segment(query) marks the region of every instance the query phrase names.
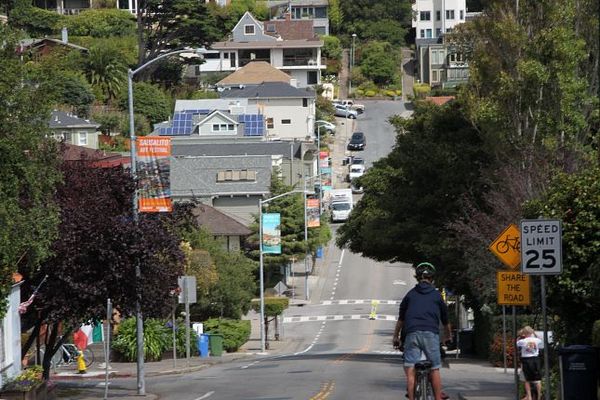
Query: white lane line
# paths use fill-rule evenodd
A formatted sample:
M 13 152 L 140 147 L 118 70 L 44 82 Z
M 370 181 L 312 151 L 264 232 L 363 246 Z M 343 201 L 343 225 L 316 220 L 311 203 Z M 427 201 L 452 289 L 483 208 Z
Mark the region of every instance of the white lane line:
M 353 314 L 351 315 L 328 315 L 314 316 L 292 317 L 287 317 L 283 319 L 283 323 L 311 322 L 330 321 L 357 320 L 369 320 L 369 314 Z M 376 314 L 376 320 L 387 321 L 396 321 L 398 316 L 394 315 Z
M 211 392 L 208 392 L 204 395 L 200 397 L 194 400 L 202 400 L 207 398 L 211 396 L 216 392 L 213 391 L 209 391 Z
M 377 301 L 379 305 L 399 305 L 401 302 L 401 300 L 388 300 L 366 299 L 341 299 L 339 300 L 325 300 L 321 302 L 321 305 L 331 305 L 335 304 L 340 305 L 350 305 L 369 304 L 373 301 Z

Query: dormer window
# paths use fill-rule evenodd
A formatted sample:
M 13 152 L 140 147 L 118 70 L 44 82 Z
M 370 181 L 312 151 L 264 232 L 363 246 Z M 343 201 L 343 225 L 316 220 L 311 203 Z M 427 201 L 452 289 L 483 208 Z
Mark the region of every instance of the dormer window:
M 249 25 L 244 25 L 244 34 L 247 35 L 255 35 L 255 26 L 251 24 Z
M 276 24 L 267 24 L 266 29 L 267 32 L 272 33 L 276 32 L 275 25 Z

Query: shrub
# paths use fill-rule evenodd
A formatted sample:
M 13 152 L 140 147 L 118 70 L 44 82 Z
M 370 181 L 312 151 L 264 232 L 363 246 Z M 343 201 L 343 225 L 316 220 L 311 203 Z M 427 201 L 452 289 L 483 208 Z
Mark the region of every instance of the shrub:
M 28 368 L 23 371 L 17 376 L 14 379 L 9 381 L 3 389 L 7 391 L 18 391 L 25 392 L 29 391 L 39 384 L 43 382 L 42 374 L 44 369 L 39 365 L 35 365 Z
M 422 99 L 429 95 L 431 91 L 431 87 L 428 84 L 424 83 L 415 83 L 413 87 L 413 91 L 415 98 L 418 98 Z
M 198 90 L 191 94 L 190 99 L 215 99 L 219 98 L 219 94 L 218 93 L 214 91 L 204 90 Z
M 385 95 L 390 97 L 394 97 L 396 96 L 396 92 L 393 90 L 386 90 L 385 93 Z
M 249 320 L 214 319 L 210 319 L 204 322 L 204 330 L 206 333 L 219 334 L 223 335 L 223 346 L 225 351 L 230 352 L 234 352 L 238 350 L 240 346 L 247 342 L 250 336 L 251 329 Z
M 25 30 L 33 37 L 44 37 L 56 33 L 65 20 L 65 17 L 53 11 L 45 10 L 35 7 L 22 4 L 17 6 L 11 11 L 10 22 L 12 26 Z
M 169 348 L 169 331 L 164 322 L 157 319 L 152 318 L 144 320 L 144 358 L 148 361 L 160 361 L 165 350 Z M 137 360 L 136 325 L 136 318 L 130 317 L 121 322 L 118 327 L 118 330 L 113 343 L 113 349 L 119 353 L 125 361 L 131 362 Z
M 361 89 L 357 89 L 354 93 L 358 96 L 363 96 L 365 92 L 363 92 L 365 91 Z
M 503 356 L 502 351 L 503 347 L 502 340 L 503 342 L 503 337 L 501 333 L 496 333 L 493 338 L 492 342 L 489 349 L 489 360 L 493 365 L 498 367 L 503 365 Z M 506 338 L 507 341 L 506 346 L 506 351 L 507 367 L 513 367 L 513 361 L 515 340 L 512 336 L 507 333 Z
M 96 10 L 86 10 L 77 15 L 69 16 L 66 20 L 69 31 L 74 36 L 108 37 L 121 36 L 127 36 L 135 34 L 136 25 L 134 17 L 127 11 L 116 9 L 98 9 Z
M 134 83 L 133 91 L 134 101 L 134 108 L 135 112 L 143 115 L 148 119 L 150 123 L 155 123 L 165 121 L 170 117 L 170 111 L 171 107 L 169 98 L 166 93 L 157 86 L 144 82 L 137 83 Z M 121 96 L 120 105 L 123 110 L 127 110 L 128 106 L 128 96 L 127 91 L 122 91 Z
M 365 92 L 365 96 L 370 97 L 374 97 L 376 95 L 376 91 L 372 90 L 368 90 Z
M 395 92 L 397 96 L 401 96 L 402 94 L 402 90 L 400 89 L 396 89 Z

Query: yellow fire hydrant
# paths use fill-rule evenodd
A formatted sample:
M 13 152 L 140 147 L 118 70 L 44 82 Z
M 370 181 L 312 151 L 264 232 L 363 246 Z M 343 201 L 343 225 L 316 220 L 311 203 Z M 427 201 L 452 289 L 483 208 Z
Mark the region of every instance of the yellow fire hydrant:
M 88 371 L 86 371 L 86 366 L 82 351 L 80 351 L 78 352 L 77 361 L 78 373 L 80 374 L 84 374 Z

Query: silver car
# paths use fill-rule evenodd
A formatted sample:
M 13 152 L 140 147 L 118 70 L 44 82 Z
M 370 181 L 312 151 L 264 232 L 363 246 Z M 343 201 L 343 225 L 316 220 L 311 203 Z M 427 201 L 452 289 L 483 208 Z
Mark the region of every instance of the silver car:
M 358 114 L 357 111 L 353 110 L 346 106 L 337 104 L 333 106 L 335 107 L 334 115 L 340 117 L 354 119 L 356 119 Z

